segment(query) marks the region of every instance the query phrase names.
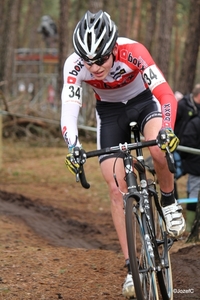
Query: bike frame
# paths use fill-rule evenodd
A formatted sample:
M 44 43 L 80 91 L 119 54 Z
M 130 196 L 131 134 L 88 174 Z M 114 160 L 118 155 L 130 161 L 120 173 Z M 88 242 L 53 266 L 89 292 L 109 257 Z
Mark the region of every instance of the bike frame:
M 125 174 L 125 178 L 127 186 L 127 193 L 123 194 L 124 203 L 127 238 L 129 253 L 130 263 L 137 299 L 144 300 L 148 299 L 155 300 L 159 300 L 159 291 L 157 287 L 157 281 L 160 288 L 160 292 L 164 300 L 173 300 L 173 294 L 171 268 L 169 256 L 169 249 L 172 245 L 174 241 L 167 237 L 164 218 L 154 183 L 153 188 L 149 186 L 146 174 L 146 170 L 143 155 L 142 148 L 157 145 L 157 140 L 146 141 L 140 142 L 140 134 L 136 123 L 130 123 L 134 138 L 134 143 L 126 143 L 116 146 L 88 152 L 86 154 L 86 158 L 119 152 L 123 152 L 124 156 L 123 158 Z M 133 215 L 135 216 L 135 224 L 139 229 L 142 247 L 141 254 L 144 264 L 138 267 L 137 252 L 137 242 L 134 234 Z M 86 179 L 82 163 L 80 169 L 75 180 L 80 181 L 83 187 L 88 189 L 90 186 Z M 166 146 L 166 157 L 170 171 L 174 173 L 174 164 L 173 157 L 168 148 Z M 136 150 L 136 162 L 135 164 L 130 150 Z M 75 158 L 79 159 L 79 152 L 76 150 Z M 141 282 L 140 278 L 143 273 L 145 279 Z M 154 216 L 158 214 L 157 222 L 154 221 Z M 136 180 L 135 169 L 138 173 L 138 177 Z M 117 180 L 115 176 L 114 177 L 117 185 Z M 153 202 L 155 203 L 153 211 Z M 159 232 L 159 239 L 157 231 Z
M 124 206 L 126 214 L 126 221 L 127 239 L 129 251 L 129 256 L 132 273 L 135 272 L 133 277 L 137 298 L 140 299 L 159 299 L 159 291 L 157 287 L 156 276 L 158 274 L 160 275 L 163 269 L 167 269 L 170 267 L 169 256 L 168 252 L 173 243 L 173 240 L 167 238 L 166 230 L 163 232 L 164 234 L 161 241 L 156 239 L 156 231 L 153 216 L 152 205 L 151 201 L 154 200 L 155 207 L 159 214 L 160 222 L 164 224 L 165 223 L 164 219 L 155 188 L 149 190 L 144 163 L 143 152 L 142 152 L 141 148 L 136 149 L 136 155 L 137 163 L 141 164 L 141 166 L 135 166 L 138 171 L 139 183 L 134 173 L 133 156 L 127 151 L 126 155 L 123 160 L 126 177 L 127 188 L 128 192 L 124 196 Z M 142 237 L 142 244 L 143 250 L 147 259 L 145 263 L 145 268 L 138 269 L 138 264 L 136 258 L 136 254 L 132 255 L 133 247 L 136 248 L 137 242 L 132 240 L 137 238 L 136 237 L 131 228 L 130 220 L 131 218 L 130 209 L 131 207 L 135 215 L 136 221 L 139 225 L 140 230 L 140 234 Z M 140 283 L 140 275 L 150 273 L 149 280 L 151 287 L 150 294 L 145 296 L 143 289 Z M 163 299 L 173 299 L 173 294 L 172 281 L 170 277 L 169 280 L 166 284 L 171 285 L 161 291 Z M 133 130 L 135 142 L 140 143 L 140 137 L 138 129 L 134 127 Z M 161 287 L 165 288 L 165 283 L 162 276 L 160 276 L 158 280 Z M 163 244 L 163 256 L 161 259 L 159 252 L 158 247 Z M 128 207 L 127 206 L 127 202 L 131 202 Z M 137 252 L 135 248 L 135 253 Z

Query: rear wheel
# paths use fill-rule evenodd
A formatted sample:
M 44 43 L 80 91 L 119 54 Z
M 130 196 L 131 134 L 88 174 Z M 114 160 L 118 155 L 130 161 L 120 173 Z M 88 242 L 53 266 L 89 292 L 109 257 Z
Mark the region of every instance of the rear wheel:
M 152 225 L 154 229 L 153 232 L 154 234 L 151 239 L 154 245 L 153 250 L 154 248 L 154 253 L 156 261 L 157 271 L 157 276 L 159 287 L 160 292 L 162 299 L 167 300 L 173 300 L 173 289 L 172 272 L 170 258 L 169 250 L 173 243 L 172 239 L 168 238 L 166 230 L 164 218 L 155 187 L 152 186 L 149 191 L 150 198 L 149 201 L 151 208 L 152 217 L 153 223 Z
M 157 276 L 160 289 L 160 291 L 163 300 L 172 300 L 173 298 L 173 288 L 172 271 L 169 250 L 173 243 L 172 239 L 168 238 L 165 226 L 165 223 L 163 219 L 162 212 L 161 214 L 156 210 L 154 210 L 154 220 L 158 220 L 155 223 L 155 228 L 156 242 L 157 250 L 155 246 L 155 249 L 158 253 L 160 264 L 160 269 L 157 270 Z

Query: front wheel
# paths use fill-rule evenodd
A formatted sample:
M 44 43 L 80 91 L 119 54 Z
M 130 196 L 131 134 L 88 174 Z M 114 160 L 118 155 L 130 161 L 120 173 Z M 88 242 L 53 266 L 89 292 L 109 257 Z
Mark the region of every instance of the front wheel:
M 154 260 L 153 249 L 149 249 L 150 245 L 149 236 L 147 231 L 145 215 L 140 213 L 139 209 L 136 209 L 137 205 L 137 201 L 134 197 L 129 197 L 126 202 L 126 227 L 129 256 L 131 270 L 135 289 L 136 298 L 142 300 L 158 300 L 159 298 L 157 283 L 156 271 L 154 265 Z

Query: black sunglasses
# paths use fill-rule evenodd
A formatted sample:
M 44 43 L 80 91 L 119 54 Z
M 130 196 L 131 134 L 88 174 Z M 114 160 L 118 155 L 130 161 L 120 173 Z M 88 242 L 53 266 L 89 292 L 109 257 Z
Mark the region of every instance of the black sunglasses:
M 102 66 L 109 58 L 112 52 L 106 55 L 101 57 L 101 58 L 94 60 L 85 60 L 84 58 L 84 62 L 85 61 L 87 65 L 92 66 L 93 64 L 97 64 L 98 66 Z

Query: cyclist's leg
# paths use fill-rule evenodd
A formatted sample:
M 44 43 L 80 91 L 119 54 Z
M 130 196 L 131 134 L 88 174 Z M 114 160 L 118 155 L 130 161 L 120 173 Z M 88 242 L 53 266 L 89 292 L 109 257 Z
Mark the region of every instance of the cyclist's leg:
M 101 164 L 101 170 L 105 180 L 108 184 L 109 192 L 111 203 L 111 212 L 113 221 L 118 237 L 124 257 L 126 261 L 129 261 L 129 256 L 128 251 L 126 231 L 125 220 L 125 215 L 123 207 L 123 200 L 122 195 L 119 189 L 124 192 L 128 191 L 127 190 L 124 178 L 125 174 L 124 173 L 124 167 L 123 162 L 121 158 L 117 159 L 115 169 L 116 177 L 120 188 L 117 187 L 113 177 L 113 165 L 115 162 L 116 158 L 110 158 L 105 160 Z M 127 275 L 124 282 L 122 290 L 122 294 L 126 297 L 135 297 L 135 291 L 132 277 L 129 265 L 127 270 Z
M 120 244 L 126 262 L 126 264 L 129 258 L 126 235 L 125 221 L 125 217 L 123 207 L 123 199 L 121 191 L 126 192 L 126 184 L 124 178 L 125 174 L 124 171 L 124 167 L 122 158 L 116 158 L 116 156 L 104 156 L 100 158 L 101 170 L 104 178 L 108 186 L 111 203 L 111 212 L 113 221 L 118 237 Z M 97 142 L 98 148 L 101 148 L 118 145 L 119 143 L 130 142 L 131 134 L 130 127 L 127 118 L 125 110 L 125 105 L 121 103 L 103 103 L 98 101 L 97 106 Z M 125 287 L 122 292 L 125 297 L 127 292 L 128 290 L 128 295 L 134 295 L 134 288 L 132 278 L 130 274 L 127 274 L 123 287 Z M 115 163 L 115 172 L 119 186 L 118 188 L 115 181 L 113 177 L 113 167 Z M 130 271 L 129 265 L 127 265 L 128 269 L 128 273 Z
M 160 150 L 159 146 L 149 147 L 154 163 L 154 168 L 155 168 L 161 190 L 167 193 L 171 192 L 174 188 L 174 181 L 173 174 L 169 171 L 167 163 L 164 152 Z M 144 127 L 144 134 L 145 140 L 157 139 L 156 138 L 158 134 L 158 133 L 162 126 L 162 119 L 160 118 L 154 118 L 149 121 L 148 121 Z
M 117 186 L 113 177 L 113 166 L 116 158 L 111 158 L 104 160 L 101 164 L 101 169 L 103 176 L 105 180 L 108 185 L 109 190 L 109 194 L 111 202 L 111 212 L 113 221 L 119 240 L 125 259 L 128 259 L 128 254 L 126 238 L 125 221 L 125 219 L 123 207 L 123 200 L 122 195 L 119 190 L 120 187 L 120 189 L 124 192 L 126 192 L 126 185 L 124 179 L 124 171 L 123 162 L 121 158 L 116 160 L 116 173 L 118 184 L 119 182 L 119 188 Z
M 119 143 L 128 142 L 130 141 L 130 129 L 129 124 L 126 120 L 125 109 L 125 105 L 122 103 L 109 103 L 105 102 L 97 101 L 96 109 L 97 123 L 97 147 L 102 148 L 119 145 Z M 128 259 L 128 253 L 126 240 L 125 227 L 125 220 L 123 208 L 123 199 L 118 187 L 116 185 L 113 175 L 113 167 L 116 159 L 116 155 L 108 155 L 99 158 L 101 170 L 104 178 L 108 186 L 111 203 L 111 212 L 114 224 L 125 259 Z M 121 158 L 117 158 L 115 171 L 120 189 L 125 190 L 124 171 L 123 162 Z M 121 127 L 118 121 L 121 117 L 124 121 Z
M 163 153 L 158 146 L 153 146 L 155 147 L 150 147 L 150 151 L 154 162 L 155 169 L 158 179 L 162 196 L 161 197 L 161 201 L 163 205 L 163 212 L 165 216 L 167 224 L 167 230 L 171 235 L 176 237 L 180 235 L 184 232 L 185 228 L 185 221 L 182 215 L 182 206 L 178 205 L 174 196 L 174 178 L 173 174 L 169 171 L 164 151 Z M 157 136 L 159 131 L 162 126 L 162 118 L 153 118 L 146 123 L 144 127 L 144 135 L 146 140 L 155 139 Z

